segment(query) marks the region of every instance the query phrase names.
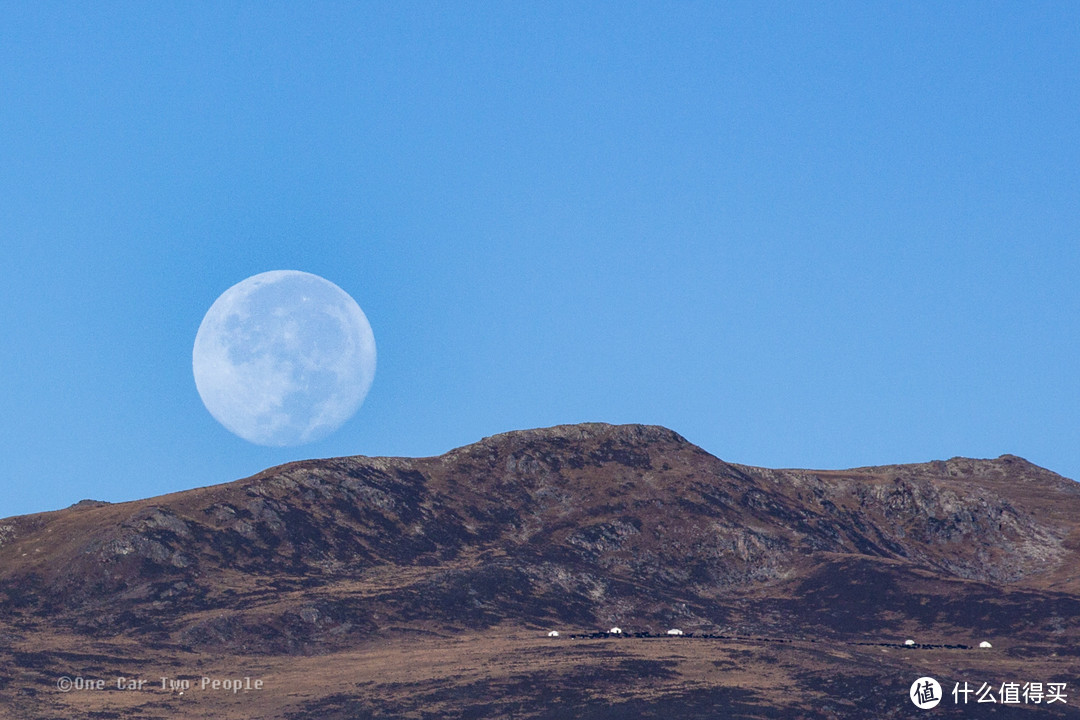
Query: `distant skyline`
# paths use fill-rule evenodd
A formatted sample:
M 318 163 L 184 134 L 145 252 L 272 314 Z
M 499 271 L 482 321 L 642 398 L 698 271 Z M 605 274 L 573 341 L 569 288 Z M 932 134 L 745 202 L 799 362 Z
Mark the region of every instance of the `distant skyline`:
M 1058 3 L 562 3 L 72 4 L 0 2 L 0 298 L 3 302 L 0 517 L 62 508 L 84 498 L 123 501 L 233 480 L 294 459 L 348 455 L 434 455 L 503 431 L 585 421 L 664 424 L 723 460 L 772 467 L 834 468 L 1016 454 L 1068 477 L 1080 478 L 1080 45 L 1080 6 Z M 271 270 L 304 270 L 336 283 L 362 306 L 379 344 L 378 373 L 358 414 L 325 440 L 291 449 L 253 446 L 222 428 L 202 406 L 192 375 L 192 347 L 201 319 L 219 294 L 248 276 Z

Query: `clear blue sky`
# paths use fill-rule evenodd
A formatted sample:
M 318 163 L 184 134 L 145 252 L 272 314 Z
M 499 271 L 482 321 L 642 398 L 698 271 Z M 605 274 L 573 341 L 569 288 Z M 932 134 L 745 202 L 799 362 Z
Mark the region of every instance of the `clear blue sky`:
M 229 481 L 291 459 L 343 455 L 432 455 L 506 430 L 592 420 L 664 424 L 726 460 L 768 466 L 839 467 L 1015 453 L 1070 477 L 1080 478 L 1080 9 L 1075 3 L 755 2 L 234 3 L 0 2 L 0 369 L 0 516 L 58 508 L 87 497 L 119 501 Z M 192 376 L 191 349 L 202 316 L 220 292 L 251 274 L 292 268 L 322 275 L 352 294 L 372 322 L 380 354 L 374 385 L 358 415 L 324 442 L 275 450 L 245 443 L 218 425 L 201 404 Z

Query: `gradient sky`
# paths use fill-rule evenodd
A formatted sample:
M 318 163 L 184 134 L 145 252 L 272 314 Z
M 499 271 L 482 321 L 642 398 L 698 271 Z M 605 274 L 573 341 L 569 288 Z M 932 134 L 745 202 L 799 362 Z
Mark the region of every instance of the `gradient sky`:
M 432 455 L 507 430 L 591 420 L 664 424 L 723 459 L 756 465 L 828 468 L 1012 453 L 1080 479 L 1080 12 L 1077 3 L 900 2 L 765 3 L 749 2 L 234 3 L 0 2 L 0 369 L 0 516 L 60 508 L 84 498 L 122 501 L 232 480 L 289 460 L 342 455 Z M 321 274 L 354 296 L 371 321 L 380 353 L 374 384 L 360 412 L 337 433 L 313 445 L 281 449 L 253 446 L 221 428 L 203 407 L 192 379 L 191 350 L 201 318 L 220 293 L 250 275 L 278 268 Z

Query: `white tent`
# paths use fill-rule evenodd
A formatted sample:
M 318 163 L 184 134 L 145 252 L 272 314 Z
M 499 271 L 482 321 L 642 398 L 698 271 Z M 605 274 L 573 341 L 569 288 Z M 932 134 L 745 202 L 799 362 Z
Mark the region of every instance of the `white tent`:
M 992 648 L 992 646 L 990 642 L 986 641 L 982 641 L 979 645 L 980 648 Z
M 681 629 L 674 628 L 667 631 L 667 635 L 674 636 L 680 636 L 685 635 Z
M 553 630 L 548 633 L 548 637 L 559 637 L 560 633 L 556 630 Z
M 905 639 L 904 645 L 908 646 L 912 646 L 915 645 L 915 641 L 911 639 L 907 639 L 906 641 Z
M 618 635 L 623 633 L 622 629 L 618 627 L 613 627 L 607 632 L 610 634 L 614 634 Z

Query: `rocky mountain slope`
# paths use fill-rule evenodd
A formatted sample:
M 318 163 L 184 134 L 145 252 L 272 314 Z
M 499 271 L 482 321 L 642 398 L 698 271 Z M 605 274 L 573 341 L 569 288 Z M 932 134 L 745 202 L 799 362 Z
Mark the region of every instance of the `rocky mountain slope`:
M 671 627 L 741 642 L 832 643 L 837 647 L 892 646 L 912 636 L 922 645 L 973 646 L 986 637 L 1010 661 L 1053 653 L 1055 673 L 1080 671 L 1080 485 L 1014 456 L 835 471 L 773 470 L 726 463 L 663 427 L 588 424 L 505 433 L 430 459 L 345 457 L 288 464 L 233 483 L 116 505 L 85 501 L 66 510 L 0 520 L 0 631 L 12 656 L 0 683 L 0 703 L 16 703 L 28 717 L 47 716 L 72 697 L 51 692 L 46 680 L 73 661 L 42 647 L 86 647 L 82 662 L 105 671 L 112 652 L 115 665 L 235 657 L 270 668 L 285 658 L 331 658 L 405 638 L 421 638 L 431 649 L 457 638 L 543 637 L 549 628 L 582 634 L 618 625 L 629 633 L 660 633 Z M 364 717 L 426 717 L 424 707 L 350 705 L 349 692 L 335 704 L 318 694 L 277 705 L 285 717 Z M 670 674 L 641 711 L 687 684 L 683 672 L 644 664 L 639 675 Z M 527 685 L 508 693 L 521 695 L 519 717 L 539 717 L 550 704 Z M 759 693 L 740 702 L 749 717 L 783 704 Z M 461 689 L 458 708 L 485 706 L 493 689 Z M 104 717 L 156 717 L 144 704 L 118 712 L 100 695 Z M 158 717 L 196 717 L 192 707 L 174 716 L 174 693 L 156 698 Z M 618 703 L 584 699 L 572 707 L 609 708 Z M 904 686 L 895 710 L 911 711 Z M 811 693 L 824 686 L 791 681 Z

